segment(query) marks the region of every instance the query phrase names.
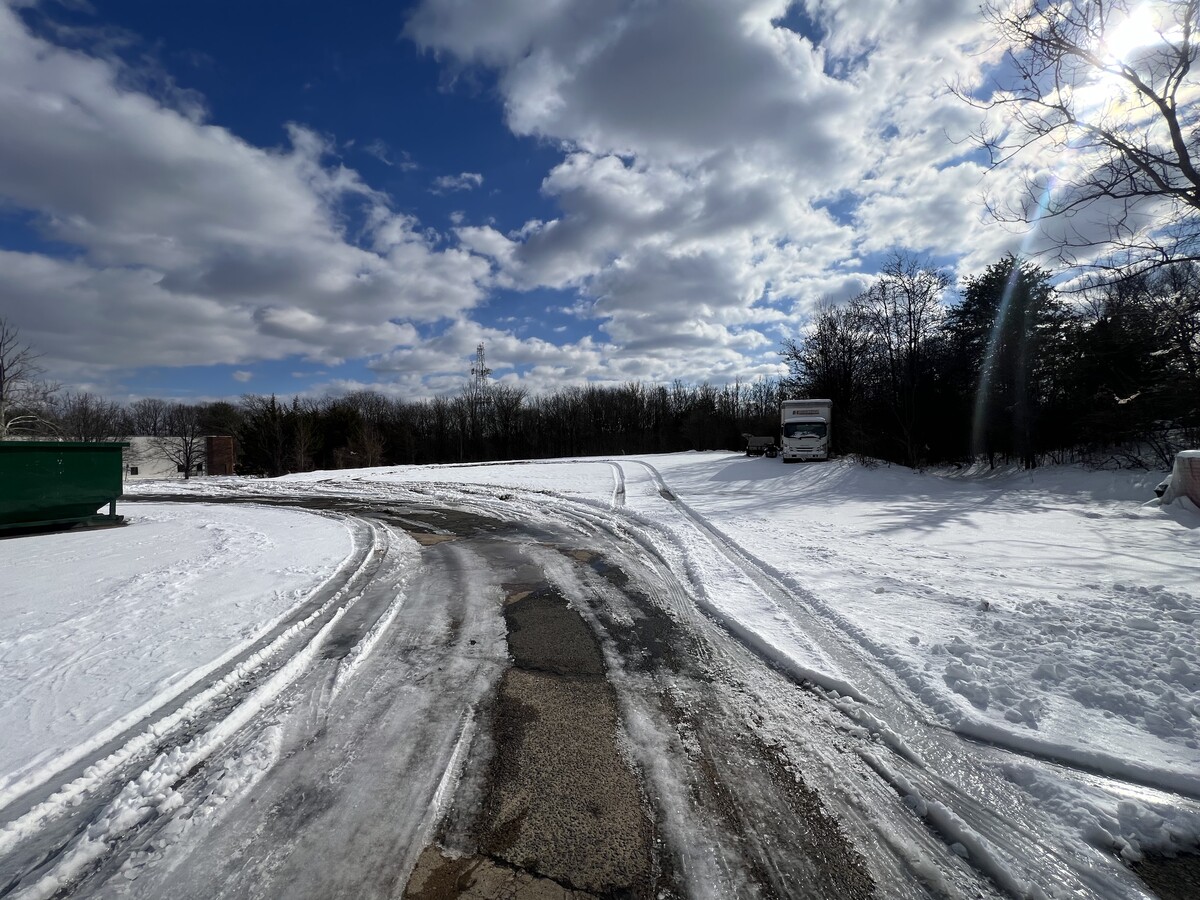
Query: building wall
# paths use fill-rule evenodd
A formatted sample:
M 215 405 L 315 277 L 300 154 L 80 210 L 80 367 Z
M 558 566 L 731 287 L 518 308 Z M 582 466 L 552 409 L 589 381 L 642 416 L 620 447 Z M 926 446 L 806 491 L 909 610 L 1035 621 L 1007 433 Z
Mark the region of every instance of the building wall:
M 233 436 L 223 435 L 210 435 L 205 438 L 205 470 L 208 475 L 233 475 L 235 460 L 235 444 Z
M 124 450 L 124 476 L 127 481 L 173 479 L 183 479 L 184 475 L 175 463 L 168 459 L 155 445 L 156 439 L 151 437 L 133 437 L 128 439 L 130 446 Z M 206 467 L 201 460 L 199 468 L 193 471 L 193 477 L 205 474 Z

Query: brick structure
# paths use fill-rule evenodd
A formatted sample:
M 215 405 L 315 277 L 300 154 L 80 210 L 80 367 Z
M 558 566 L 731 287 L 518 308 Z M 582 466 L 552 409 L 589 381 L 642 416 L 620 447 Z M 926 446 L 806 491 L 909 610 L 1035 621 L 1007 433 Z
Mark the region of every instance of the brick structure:
M 234 475 L 235 451 L 234 437 L 226 435 L 210 435 L 205 437 L 206 447 L 205 454 L 207 475 Z

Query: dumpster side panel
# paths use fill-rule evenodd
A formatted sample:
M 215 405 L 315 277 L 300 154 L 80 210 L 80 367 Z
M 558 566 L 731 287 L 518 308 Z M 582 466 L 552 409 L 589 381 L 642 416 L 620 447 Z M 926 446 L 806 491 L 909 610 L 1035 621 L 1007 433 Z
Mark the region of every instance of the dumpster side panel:
M 112 503 L 122 495 L 122 443 L 0 442 L 0 528 L 93 518 L 100 508 Z

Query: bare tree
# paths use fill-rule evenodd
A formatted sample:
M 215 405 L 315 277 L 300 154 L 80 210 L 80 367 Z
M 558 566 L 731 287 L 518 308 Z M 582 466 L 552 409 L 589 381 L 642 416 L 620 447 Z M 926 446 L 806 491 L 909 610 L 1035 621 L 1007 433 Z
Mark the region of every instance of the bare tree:
M 1001 221 L 1043 225 L 1057 244 L 1057 261 L 1067 266 L 1086 265 L 1107 274 L 1125 276 L 1176 261 L 1200 259 L 1200 173 L 1196 160 L 1199 86 L 1192 70 L 1197 54 L 1196 34 L 1200 0 L 1147 4 L 1123 0 L 989 0 L 982 10 L 1006 51 L 990 94 L 984 98 L 960 86 L 955 93 L 978 107 L 1002 113 L 998 128 L 981 127 L 979 139 L 996 167 L 1049 150 L 1053 166 L 1032 158 L 1019 200 L 988 202 Z
M 171 405 L 168 401 L 157 398 L 143 398 L 131 403 L 128 410 L 131 433 L 140 436 L 162 436 Z
M 377 426 L 369 421 L 360 421 L 353 431 L 348 447 L 348 454 L 352 467 L 375 467 L 383 464 L 385 446 L 383 438 Z
M 888 409 L 897 427 L 896 438 L 904 448 L 906 463 L 914 467 L 920 464 L 924 442 L 925 397 L 932 375 L 932 367 L 944 312 L 941 302 L 950 282 L 946 273 L 919 262 L 914 257 L 895 255 L 887 262 L 878 281 L 853 302 L 871 336 L 876 362 L 875 373 Z
M 1157 335 L 1163 346 L 1162 350 L 1193 384 L 1200 386 L 1200 268 L 1194 264 L 1182 264 L 1168 267 L 1159 271 L 1149 293 L 1150 303 L 1155 316 Z
M 202 422 L 202 410 L 198 407 L 175 402 L 168 409 L 162 435 L 152 439 L 151 445 L 157 452 L 176 465 L 178 471 L 187 479 L 199 471 L 204 460 L 205 444 Z
M 793 374 L 787 393 L 798 396 L 830 397 L 839 410 L 849 409 L 861 397 L 866 387 L 872 338 L 857 297 L 847 304 L 840 305 L 830 300 L 823 301 L 809 330 L 799 339 L 785 339 L 781 353 Z M 778 404 L 785 396 L 763 389 L 758 400 L 760 412 L 778 416 Z
M 58 433 L 62 438 L 77 441 L 115 441 L 121 439 L 125 424 L 124 409 L 116 403 L 86 392 L 78 393 L 68 392 L 54 399 L 53 413 Z
M 527 396 L 527 391 L 517 386 L 499 384 L 491 386 L 490 397 L 493 414 L 491 418 L 491 423 L 495 437 L 495 444 L 502 458 L 509 458 L 520 431 L 522 407 Z
M 318 426 L 319 406 L 311 400 L 301 401 L 298 396 L 293 399 L 287 418 L 290 428 L 291 444 L 289 450 L 289 459 L 291 470 L 298 472 L 312 471 L 313 466 L 313 457 L 320 444 Z
M 47 406 L 59 386 L 42 380 L 43 370 L 37 362 L 39 355 L 26 343 L 21 340 L 18 328 L 0 315 L 0 439 L 47 430 L 51 426 L 46 417 Z

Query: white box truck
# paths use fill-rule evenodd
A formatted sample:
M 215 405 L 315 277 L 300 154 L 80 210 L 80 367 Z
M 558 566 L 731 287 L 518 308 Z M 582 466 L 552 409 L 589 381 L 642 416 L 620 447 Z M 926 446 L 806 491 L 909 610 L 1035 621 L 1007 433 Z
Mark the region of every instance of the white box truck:
M 828 399 L 802 399 L 781 401 L 781 455 L 785 463 L 801 460 L 827 460 L 830 454 L 831 420 L 832 401 Z

